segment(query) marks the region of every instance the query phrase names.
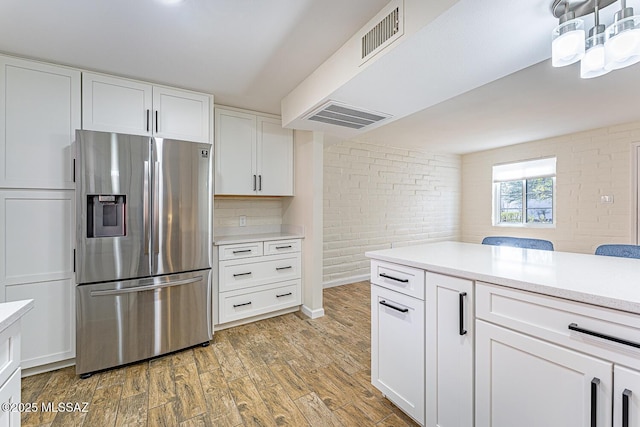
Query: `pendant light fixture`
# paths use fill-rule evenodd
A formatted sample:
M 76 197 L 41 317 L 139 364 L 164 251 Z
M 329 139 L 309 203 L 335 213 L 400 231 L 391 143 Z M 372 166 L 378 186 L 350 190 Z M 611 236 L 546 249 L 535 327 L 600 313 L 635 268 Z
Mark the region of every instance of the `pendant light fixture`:
M 553 0 L 551 7 L 552 14 L 559 19 L 559 24 L 552 32 L 552 66 L 557 67 L 563 67 L 581 61 L 580 70 L 581 78 L 591 78 L 603 75 L 610 71 L 626 67 L 636 63 L 640 62 L 640 15 L 634 15 L 633 7 L 627 7 L 626 0 L 621 0 L 621 8 L 615 15 L 614 22 L 607 27 L 599 23 L 599 11 L 617 0 Z M 594 12 L 595 26 L 590 29 L 588 37 L 585 41 L 584 21 L 579 18 Z
M 568 3 L 566 3 L 565 13 L 560 17 L 559 25 L 552 31 L 552 65 L 555 67 L 560 67 L 572 64 L 580 60 L 584 56 L 585 50 L 585 45 L 584 40 L 585 36 L 583 19 L 575 18 L 575 12 L 568 9 Z
M 589 30 L 589 36 L 585 42 L 585 54 L 581 62 L 580 72 L 581 78 L 594 78 L 608 73 L 610 70 L 605 67 L 605 43 L 606 39 L 605 26 L 599 23 L 599 15 L 598 0 L 595 0 L 594 13 L 594 17 L 595 25 Z
M 607 39 L 605 43 L 605 51 L 606 63 L 605 67 L 609 70 L 616 70 L 640 62 L 640 15 L 634 15 L 633 8 L 626 6 L 626 0 L 621 0 L 621 10 L 615 13 L 614 23 L 608 27 L 606 33 Z

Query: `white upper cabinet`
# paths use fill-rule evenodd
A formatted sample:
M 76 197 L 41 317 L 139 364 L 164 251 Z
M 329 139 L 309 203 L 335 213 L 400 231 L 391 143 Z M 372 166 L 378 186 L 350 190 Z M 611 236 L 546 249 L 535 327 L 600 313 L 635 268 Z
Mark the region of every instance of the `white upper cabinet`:
M 8 57 L 0 56 L 0 152 L 4 159 L 0 164 L 0 187 L 11 188 L 74 189 L 71 144 L 75 137 L 75 130 L 80 128 L 80 72 L 74 69 Z
M 152 136 L 197 142 L 212 143 L 210 111 L 212 107 L 212 96 L 205 94 L 153 85 L 143 82 L 84 72 L 82 80 L 83 93 L 82 98 L 82 129 Z
M 250 112 L 219 108 L 215 108 L 216 133 L 215 146 L 215 195 L 224 195 L 293 196 L 293 130 L 282 128 L 280 119 L 260 115 Z

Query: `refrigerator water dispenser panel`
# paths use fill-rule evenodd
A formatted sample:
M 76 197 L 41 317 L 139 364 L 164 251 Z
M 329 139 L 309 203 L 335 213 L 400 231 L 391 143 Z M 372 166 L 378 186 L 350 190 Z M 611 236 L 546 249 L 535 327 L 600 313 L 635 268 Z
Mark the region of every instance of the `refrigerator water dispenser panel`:
M 121 237 L 126 235 L 126 217 L 125 213 L 126 205 L 126 195 L 87 195 L 87 238 L 112 237 Z

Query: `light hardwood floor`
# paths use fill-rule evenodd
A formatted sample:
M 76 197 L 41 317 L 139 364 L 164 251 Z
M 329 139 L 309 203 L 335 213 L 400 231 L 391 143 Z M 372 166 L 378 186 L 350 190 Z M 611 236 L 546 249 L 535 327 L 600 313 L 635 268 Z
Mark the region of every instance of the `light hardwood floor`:
M 324 290 L 325 317 L 311 320 L 298 313 L 286 315 L 216 332 L 210 346 L 190 349 L 144 362 L 96 374 L 84 380 L 75 375 L 73 367 L 25 378 L 22 383 L 22 402 L 48 403 L 76 403 L 89 402 L 87 412 L 47 412 L 25 413 L 22 417 L 22 426 L 182 426 L 413 426 L 417 425 L 387 400 L 370 383 L 370 293 L 368 281 Z

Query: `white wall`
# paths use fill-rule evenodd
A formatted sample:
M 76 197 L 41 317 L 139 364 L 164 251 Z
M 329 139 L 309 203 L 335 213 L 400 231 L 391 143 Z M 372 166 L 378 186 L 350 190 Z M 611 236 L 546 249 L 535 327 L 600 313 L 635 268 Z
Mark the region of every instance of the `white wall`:
M 326 287 L 366 279 L 369 275 L 369 260 L 363 256 L 366 251 L 440 240 L 456 240 L 460 238 L 461 160 L 457 155 L 436 154 L 374 145 L 350 141 L 345 141 L 324 147 L 324 252 L 323 280 Z
M 214 228 L 229 227 L 239 227 L 239 218 L 242 214 L 247 217 L 247 226 L 270 225 L 278 225 L 282 224 L 283 205 L 283 198 L 273 197 L 237 197 L 219 196 L 214 198 Z
M 462 241 L 480 242 L 483 237 L 489 235 L 505 235 L 532 237 L 552 240 L 556 250 L 576 252 L 592 253 L 599 244 L 610 243 L 635 243 L 635 210 L 633 206 L 633 188 L 631 172 L 633 144 L 640 142 L 640 121 L 622 125 L 603 128 L 481 152 L 464 155 L 462 159 L 463 178 L 462 217 Z M 496 164 L 550 156 L 557 156 L 556 201 L 556 227 L 552 229 L 514 228 L 492 227 L 491 211 L 492 205 L 492 166 Z M 601 204 L 600 195 L 614 195 L 614 204 Z

